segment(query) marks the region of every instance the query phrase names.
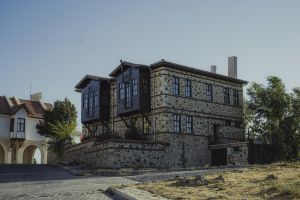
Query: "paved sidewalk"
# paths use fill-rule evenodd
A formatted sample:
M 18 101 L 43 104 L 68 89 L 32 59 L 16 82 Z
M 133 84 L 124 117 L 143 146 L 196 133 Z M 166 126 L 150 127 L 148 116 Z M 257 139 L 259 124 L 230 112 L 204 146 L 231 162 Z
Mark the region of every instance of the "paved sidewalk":
M 13 165 L 9 166 L 0 166 L 0 200 L 67 200 L 105 200 L 112 199 L 104 194 L 105 190 L 114 185 L 124 185 L 138 183 L 135 181 L 120 177 L 78 177 L 70 175 L 61 169 L 50 165 L 38 165 L 26 166 L 18 165 L 16 166 Z
M 117 192 L 120 196 L 124 197 L 128 197 L 126 199 L 130 200 L 134 199 L 139 200 L 169 200 L 167 199 L 162 197 L 151 193 L 146 191 L 141 190 L 133 188 L 120 188 L 115 191 L 116 194 Z
M 27 182 L 22 182 L 10 183 L 6 184 L 2 183 L 0 185 L 0 200 L 9 199 L 14 200 L 21 199 L 27 200 L 32 199 L 37 200 L 41 199 L 70 200 L 86 200 L 111 199 L 104 194 L 104 191 L 113 185 L 123 184 L 123 185 L 136 183 L 130 180 L 118 177 L 101 177 L 99 178 L 86 178 L 69 180 L 49 181 Z

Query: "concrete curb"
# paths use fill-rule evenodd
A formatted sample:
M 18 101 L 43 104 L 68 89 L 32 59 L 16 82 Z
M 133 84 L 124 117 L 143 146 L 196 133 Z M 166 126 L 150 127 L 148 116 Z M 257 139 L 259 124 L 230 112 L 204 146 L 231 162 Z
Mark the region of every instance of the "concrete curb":
M 84 176 L 84 173 L 70 168 L 66 166 L 56 163 L 54 164 L 50 164 L 52 165 L 60 168 L 64 170 L 65 171 L 66 171 L 72 175 L 77 176 Z
M 118 200 L 120 198 L 123 200 L 139 200 L 137 199 L 136 199 L 122 192 L 117 189 L 110 187 L 104 192 L 110 196 L 114 197 L 115 199 L 117 196 Z

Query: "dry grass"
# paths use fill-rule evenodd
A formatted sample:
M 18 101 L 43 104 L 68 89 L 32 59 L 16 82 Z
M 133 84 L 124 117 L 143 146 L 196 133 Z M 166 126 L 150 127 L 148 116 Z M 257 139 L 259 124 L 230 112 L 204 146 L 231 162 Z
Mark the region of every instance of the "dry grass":
M 211 199 L 280 199 L 284 200 L 293 199 L 300 199 L 300 163 L 282 163 L 280 164 L 274 164 L 266 166 L 257 166 L 239 171 L 228 172 L 205 175 L 199 182 L 199 177 L 183 178 L 173 180 L 130 186 L 140 189 L 171 199 L 182 200 Z

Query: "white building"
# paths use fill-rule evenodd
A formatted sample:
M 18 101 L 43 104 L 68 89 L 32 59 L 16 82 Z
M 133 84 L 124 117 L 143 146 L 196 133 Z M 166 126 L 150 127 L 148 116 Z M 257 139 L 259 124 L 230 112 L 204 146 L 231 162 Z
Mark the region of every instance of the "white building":
M 25 100 L 14 97 L 10 98 L 5 96 L 0 96 L 0 164 L 33 164 L 33 157 L 36 149 L 39 149 L 41 153 L 41 164 L 47 164 L 47 143 L 49 138 L 40 135 L 37 131 L 36 126 L 39 121 L 43 119 L 44 111 L 47 109 L 51 109 L 52 105 L 48 103 L 43 103 L 41 100 L 42 93 L 32 94 L 30 100 Z

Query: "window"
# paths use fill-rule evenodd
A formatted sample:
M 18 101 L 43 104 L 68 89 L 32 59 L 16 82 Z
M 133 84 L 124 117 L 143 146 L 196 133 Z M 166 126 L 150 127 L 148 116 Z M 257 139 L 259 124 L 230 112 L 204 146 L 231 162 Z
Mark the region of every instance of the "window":
M 234 105 L 240 106 L 239 105 L 239 91 L 237 90 L 233 90 L 233 97 Z
M 94 102 L 93 103 L 94 98 L 94 94 L 93 93 L 95 92 L 89 92 L 89 103 L 88 116 L 90 116 L 90 117 L 94 115 L 94 108 L 93 110 L 94 106 L 93 108 Z
M 132 97 L 131 90 L 131 86 L 130 82 L 128 82 L 125 84 L 126 94 L 126 108 L 131 108 L 132 106 Z
M 96 136 L 98 131 L 98 126 L 97 125 L 93 125 L 92 133 L 91 131 L 92 136 Z
M 174 114 L 174 132 L 177 133 L 181 132 L 181 116 L 178 114 Z
M 125 83 L 119 83 L 119 99 L 121 100 L 125 99 Z
M 230 120 L 226 120 L 225 122 L 225 126 L 231 126 L 231 121 Z
M 18 118 L 17 121 L 17 132 L 25 132 L 25 119 L 23 118 Z
M 179 78 L 175 77 L 173 79 L 173 94 L 177 96 L 180 95 L 180 88 L 179 90 L 180 87 Z
M 133 79 L 132 82 L 132 94 L 133 96 L 137 96 L 138 94 L 138 84 L 137 79 Z
M 185 80 L 185 96 L 187 97 L 191 97 L 192 96 L 191 85 L 191 81 L 189 80 Z
M 143 117 L 143 133 L 145 134 L 149 134 L 149 123 L 146 117 Z
M 14 122 L 15 124 L 15 119 L 13 118 L 11 118 L 10 121 L 10 132 L 14 132 L 14 124 L 15 126 Z
M 236 151 L 240 151 L 239 147 L 233 147 L 233 151 L 238 152 Z
M 213 84 L 206 84 L 206 92 L 207 100 L 209 101 L 213 101 L 212 85 Z
M 234 127 L 239 128 L 241 127 L 241 122 L 237 121 L 235 122 L 234 123 Z
M 99 90 L 95 90 L 94 93 L 94 106 L 98 106 L 99 104 Z
M 192 116 L 186 116 L 186 133 L 188 133 L 192 134 L 193 132 L 193 120 Z
M 86 94 L 83 94 L 83 109 L 86 109 L 88 106 L 88 93 L 84 93 Z
M 224 90 L 224 104 L 230 104 L 230 97 L 229 88 L 223 88 Z

